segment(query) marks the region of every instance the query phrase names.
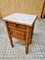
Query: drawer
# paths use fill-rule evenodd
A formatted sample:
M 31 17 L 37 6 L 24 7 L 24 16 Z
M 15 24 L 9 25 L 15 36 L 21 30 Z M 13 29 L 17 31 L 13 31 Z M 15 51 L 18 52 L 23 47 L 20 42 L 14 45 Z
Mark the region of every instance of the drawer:
M 8 22 L 8 27 L 13 28 L 14 27 L 15 28 L 22 29 L 26 30 L 27 26 L 19 24 Z
M 16 27 L 16 24 L 14 23 L 8 22 L 8 27 L 12 27 L 10 28 Z
M 21 31 L 17 30 L 12 30 L 11 33 L 13 34 L 11 35 L 20 39 L 23 39 L 24 41 L 25 37 L 25 33 Z
M 27 26 L 19 24 L 13 23 L 8 22 L 8 26 L 12 31 L 12 29 L 15 30 L 15 29 L 20 30 L 25 32 L 27 27 Z
M 17 28 L 26 30 L 27 27 L 25 25 L 17 24 L 16 27 Z

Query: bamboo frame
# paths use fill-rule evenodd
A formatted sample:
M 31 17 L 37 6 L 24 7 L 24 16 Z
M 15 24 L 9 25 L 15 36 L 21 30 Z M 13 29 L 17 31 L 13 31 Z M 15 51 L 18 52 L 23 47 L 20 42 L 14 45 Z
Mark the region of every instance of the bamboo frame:
M 26 42 L 26 49 L 25 47 L 26 51 L 25 49 L 26 55 L 28 53 L 29 45 L 31 42 L 32 44 L 32 39 L 34 27 L 35 22 L 31 25 L 33 26 L 29 26 L 25 25 L 24 26 L 20 24 L 17 28 L 17 23 L 15 24 L 13 23 L 12 25 L 12 22 L 9 22 L 5 21 L 7 27 L 8 33 L 10 40 L 11 46 L 14 47 L 12 40 L 12 36 L 16 37 L 17 39 L 18 37 L 18 40 L 24 39 L 22 40 Z M 10 25 L 11 25 L 11 26 L 10 27 Z M 18 28 L 19 27 L 21 28 Z M 23 27 L 23 28 L 22 29 L 22 27 Z

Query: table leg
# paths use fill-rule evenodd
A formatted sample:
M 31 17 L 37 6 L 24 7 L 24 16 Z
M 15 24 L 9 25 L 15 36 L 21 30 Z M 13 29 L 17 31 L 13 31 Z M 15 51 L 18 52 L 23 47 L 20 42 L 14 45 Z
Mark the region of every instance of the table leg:
M 31 37 L 30 40 L 31 38 L 30 43 L 32 43 L 33 34 L 34 28 L 34 26 L 35 22 L 34 21 L 32 28 L 31 33 L 30 31 L 31 35 Z
M 12 47 L 14 47 L 12 40 L 11 33 L 8 27 L 8 22 L 6 22 L 7 31 L 9 36 L 10 42 Z
M 12 37 L 10 36 L 9 35 L 11 46 L 14 47 L 12 40 Z
M 28 53 L 29 41 L 29 27 L 27 27 L 26 38 L 26 55 Z

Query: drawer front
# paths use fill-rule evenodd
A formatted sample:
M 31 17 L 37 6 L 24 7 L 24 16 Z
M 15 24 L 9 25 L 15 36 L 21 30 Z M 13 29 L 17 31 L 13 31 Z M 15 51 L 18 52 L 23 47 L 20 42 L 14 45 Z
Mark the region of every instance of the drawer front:
M 11 32 L 12 36 L 16 37 L 20 39 L 23 39 L 24 41 L 25 37 L 25 33 L 21 31 L 15 30 L 11 30 Z
M 16 26 L 17 28 L 26 30 L 27 27 L 25 25 L 17 24 Z
M 10 28 L 16 27 L 16 24 L 14 23 L 8 22 L 8 27 L 12 27 Z
M 8 22 L 8 27 L 14 28 L 12 27 L 16 28 L 26 30 L 27 27 L 24 25 L 14 23 Z

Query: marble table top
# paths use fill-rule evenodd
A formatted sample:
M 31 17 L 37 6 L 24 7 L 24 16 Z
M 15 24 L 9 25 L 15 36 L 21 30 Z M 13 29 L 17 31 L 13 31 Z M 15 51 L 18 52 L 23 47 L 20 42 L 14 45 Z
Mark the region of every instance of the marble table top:
M 20 13 L 14 13 L 10 15 L 3 18 L 2 19 L 3 21 L 7 21 L 14 22 L 15 24 L 15 22 L 28 25 L 32 25 L 33 23 L 36 19 L 37 15 L 28 14 Z

